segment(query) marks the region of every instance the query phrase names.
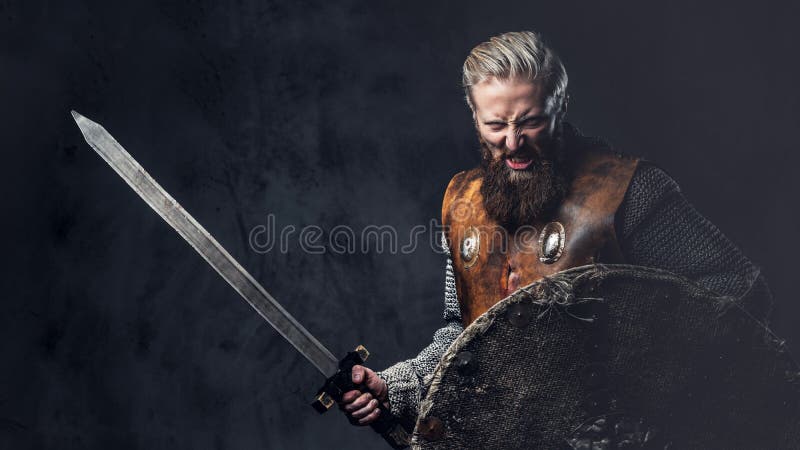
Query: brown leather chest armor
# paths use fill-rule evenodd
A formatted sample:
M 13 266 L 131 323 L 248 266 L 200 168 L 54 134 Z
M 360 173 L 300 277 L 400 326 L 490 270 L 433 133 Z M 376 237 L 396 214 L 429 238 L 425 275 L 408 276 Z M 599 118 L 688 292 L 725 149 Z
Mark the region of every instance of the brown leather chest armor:
M 622 262 L 614 228 L 614 217 L 622 201 L 638 161 L 606 151 L 590 151 L 582 154 L 566 198 L 552 216 L 520 227 L 513 231 L 506 230 L 487 216 L 480 190 L 482 179 L 479 168 L 459 173 L 449 183 L 442 206 L 442 218 L 448 243 L 452 253 L 458 295 L 464 326 L 468 325 L 492 306 L 518 289 L 562 270 L 597 262 Z

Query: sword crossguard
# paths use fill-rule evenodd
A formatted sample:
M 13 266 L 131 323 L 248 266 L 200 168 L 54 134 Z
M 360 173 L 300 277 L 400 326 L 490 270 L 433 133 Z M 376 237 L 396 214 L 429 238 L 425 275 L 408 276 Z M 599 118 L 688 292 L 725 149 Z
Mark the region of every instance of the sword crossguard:
M 359 345 L 355 350 L 347 353 L 343 359 L 339 361 L 339 369 L 334 375 L 327 379 L 324 385 L 318 392 L 312 405 L 315 410 L 321 414 L 329 410 L 336 402 L 340 401 L 345 393 L 354 390 L 366 390 L 364 386 L 355 385 L 352 381 L 352 366 L 364 364 L 370 354 L 363 345 Z M 414 429 L 408 424 L 404 424 L 379 402 L 380 415 L 370 426 L 383 437 L 392 448 L 397 449 L 407 448 L 410 442 L 410 432 Z

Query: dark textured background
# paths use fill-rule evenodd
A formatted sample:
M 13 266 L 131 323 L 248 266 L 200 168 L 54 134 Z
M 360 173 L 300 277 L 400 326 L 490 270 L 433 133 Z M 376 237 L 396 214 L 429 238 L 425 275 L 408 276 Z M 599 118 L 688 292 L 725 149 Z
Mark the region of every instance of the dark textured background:
M 308 255 L 293 244 L 287 253 L 258 254 L 247 247 L 247 232 L 273 212 L 279 226 L 392 225 L 405 232 L 438 216 L 441 195 L 451 174 L 476 164 L 479 155 L 460 88 L 460 65 L 471 47 L 494 33 L 522 29 L 539 29 L 560 53 L 570 73 L 571 120 L 588 133 L 606 136 L 621 150 L 657 161 L 679 181 L 690 200 L 764 269 L 778 300 L 774 329 L 797 342 L 794 262 L 800 249 L 796 200 L 800 185 L 795 138 L 800 103 L 797 4 L 756 6 L 751 2 L 721 2 L 716 6 L 639 2 L 426 3 L 212 1 L 183 2 L 0 2 L 0 82 L 3 183 L 3 292 L 0 322 L 0 448 L 339 448 L 348 445 L 385 448 L 370 431 L 351 427 L 336 413 L 320 417 L 306 405 L 320 382 L 320 376 L 271 329 L 88 148 L 68 114 L 73 108 L 101 123 L 302 322 L 338 355 L 362 342 L 373 351 L 373 366 L 381 368 L 422 348 L 440 321 L 443 276 L 441 256 L 425 246 L 410 254 Z

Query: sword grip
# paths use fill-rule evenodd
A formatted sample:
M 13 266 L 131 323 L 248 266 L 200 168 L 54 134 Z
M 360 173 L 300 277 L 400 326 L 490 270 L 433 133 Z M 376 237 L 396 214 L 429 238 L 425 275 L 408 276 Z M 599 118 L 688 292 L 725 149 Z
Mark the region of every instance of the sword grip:
M 348 353 L 339 363 L 339 369 L 336 374 L 327 379 L 325 385 L 320 389 L 312 406 L 320 413 L 324 413 L 337 402 L 341 401 L 343 394 L 354 389 L 364 392 L 368 391 L 364 385 L 355 385 L 352 381 L 352 366 L 364 364 L 369 354 L 365 347 L 360 345 L 353 351 Z M 409 446 L 413 425 L 401 421 L 379 402 L 378 407 L 381 415 L 369 426 L 383 437 L 393 449 L 404 449 Z M 350 423 L 357 424 L 352 418 Z

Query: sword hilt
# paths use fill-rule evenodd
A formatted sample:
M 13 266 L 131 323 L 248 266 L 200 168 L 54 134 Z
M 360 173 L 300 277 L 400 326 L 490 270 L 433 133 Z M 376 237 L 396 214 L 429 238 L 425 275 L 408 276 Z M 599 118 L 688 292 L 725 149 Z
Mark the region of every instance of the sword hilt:
M 367 391 L 365 385 L 357 385 L 352 382 L 352 368 L 356 365 L 361 365 L 367 360 L 369 353 L 364 346 L 360 345 L 353 351 L 349 352 L 339 363 L 339 369 L 336 374 L 327 379 L 324 386 L 320 389 L 312 405 L 320 414 L 326 412 L 337 402 L 341 401 L 344 394 L 352 390 Z M 369 425 L 386 440 L 393 449 L 406 449 L 410 442 L 410 436 L 413 426 L 403 423 L 386 408 L 381 401 L 378 406 L 381 415 Z M 356 419 L 350 419 L 352 424 L 357 424 Z

